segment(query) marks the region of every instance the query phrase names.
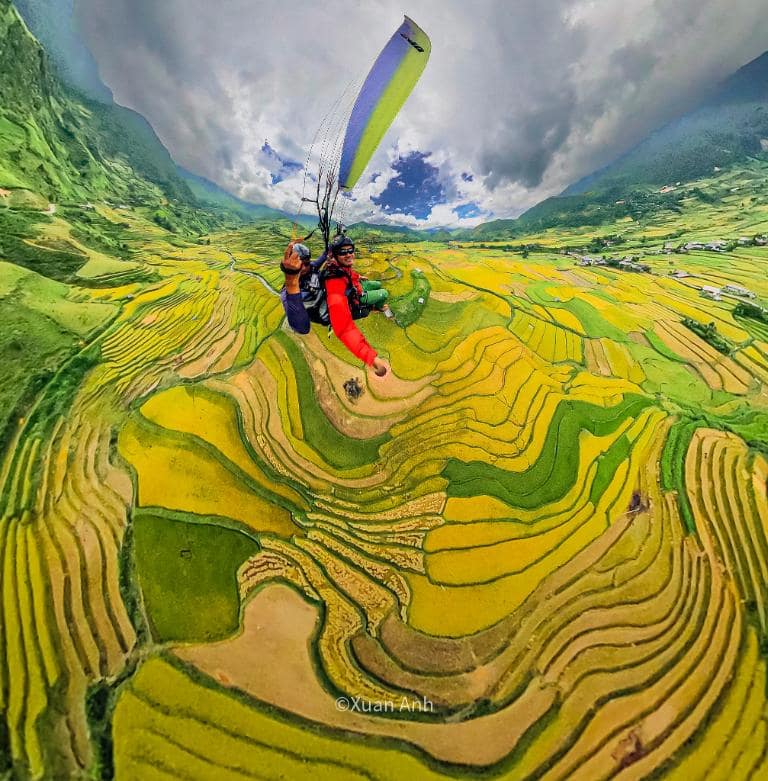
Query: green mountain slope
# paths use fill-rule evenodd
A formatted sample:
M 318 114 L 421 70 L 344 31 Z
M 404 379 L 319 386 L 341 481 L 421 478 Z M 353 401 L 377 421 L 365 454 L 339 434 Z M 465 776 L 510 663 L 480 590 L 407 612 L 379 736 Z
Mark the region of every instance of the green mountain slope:
M 235 214 L 245 221 L 267 218 L 277 219 L 291 216 L 279 210 L 245 201 L 231 194 L 210 180 L 186 170 L 174 162 L 155 134 L 149 123 L 139 114 L 114 104 L 111 91 L 101 80 L 96 62 L 76 26 L 74 0 L 59 0 L 55 5 L 45 0 L 12 0 L 15 6 L 34 36 L 42 45 L 61 79 L 69 86 L 88 99 L 86 103 L 92 114 L 91 120 L 100 125 L 100 135 L 109 142 L 107 156 L 120 156 L 129 158 L 133 167 L 162 188 L 171 197 L 188 202 L 191 193 L 197 202 L 210 210 Z M 301 219 L 305 224 L 314 224 L 315 220 L 311 218 Z M 180 186 L 180 180 L 188 187 L 189 192 Z
M 113 102 L 112 92 L 101 80 L 95 60 L 79 34 L 75 21 L 75 0 L 57 0 L 53 3 L 48 0 L 13 0 L 15 6 L 35 37 L 42 45 L 48 55 L 55 64 L 58 72 L 64 81 L 90 98 L 108 104 Z
M 245 220 L 264 219 L 286 219 L 295 220 L 301 224 L 313 228 L 318 220 L 312 214 L 294 215 L 263 205 L 255 204 L 236 197 L 215 183 L 206 178 L 193 173 L 177 165 L 176 170 L 179 175 L 185 182 L 199 202 L 209 207 L 225 209 L 237 213 Z
M 563 195 L 575 195 L 589 191 L 603 190 L 613 186 L 632 184 L 663 184 L 702 177 L 712 172 L 715 167 L 723 168 L 753 156 L 763 156 L 768 146 L 768 51 L 742 68 L 724 82 L 714 95 L 692 112 L 658 130 L 625 155 L 607 167 L 565 189 Z
M 176 171 L 174 162 L 144 118 L 130 110 L 114 104 L 106 104 L 87 99 L 63 85 L 38 41 L 34 38 L 9 0 L 0 0 L 0 187 L 8 189 L 28 189 L 56 202 L 75 202 L 100 198 L 110 198 L 136 204 L 160 204 L 166 200 L 197 206 L 194 195 Z
M 470 232 L 462 232 L 461 237 L 477 239 L 512 238 L 554 227 L 597 227 L 623 220 L 641 221 L 661 212 L 680 213 L 693 196 L 707 203 L 730 193 L 732 171 L 744 170 L 748 178 L 762 177 L 761 166 L 768 158 L 768 51 L 739 70 L 694 111 L 659 129 L 629 152 L 612 163 L 569 187 L 561 195 L 546 199 L 515 219 L 494 221 L 482 224 Z M 728 180 L 728 187 L 716 185 L 717 178 Z

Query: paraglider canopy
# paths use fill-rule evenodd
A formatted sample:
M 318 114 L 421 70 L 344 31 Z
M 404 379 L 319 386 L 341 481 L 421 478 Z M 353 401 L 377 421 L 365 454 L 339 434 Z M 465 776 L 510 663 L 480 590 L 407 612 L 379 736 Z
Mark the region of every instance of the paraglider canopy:
M 349 190 L 357 183 L 386 132 L 413 89 L 426 65 L 431 51 L 431 40 L 414 21 L 405 16 L 402 24 L 394 33 L 376 60 L 358 93 L 347 122 L 340 127 L 345 130 L 343 145 L 339 151 L 338 142 L 324 143 L 316 179 L 316 198 L 301 197 L 301 201 L 315 203 L 319 219 L 318 225 L 323 235 L 326 251 L 329 243 L 331 224 L 339 190 Z M 336 139 L 342 138 L 339 131 Z
M 427 63 L 431 50 L 431 42 L 425 32 L 406 15 L 402 24 L 395 32 L 376 60 L 363 85 L 354 105 L 346 131 L 341 157 L 338 179 L 339 187 L 349 189 L 355 185 L 367 165 L 385 133 L 416 84 Z

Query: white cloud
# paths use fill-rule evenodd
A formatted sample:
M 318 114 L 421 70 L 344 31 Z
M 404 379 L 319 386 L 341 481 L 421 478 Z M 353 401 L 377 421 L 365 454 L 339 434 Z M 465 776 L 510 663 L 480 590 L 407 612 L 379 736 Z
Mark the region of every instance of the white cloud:
M 763 51 L 768 39 L 768 16 L 754 0 L 545 0 L 511 3 L 506 0 L 410 0 L 408 12 L 430 35 L 434 48 L 425 73 L 367 169 L 381 174 L 375 182 L 362 182 L 346 205 L 347 217 L 403 223 L 409 216 L 385 214 L 371 202 L 391 180 L 396 153 L 431 152 L 430 162 L 438 165 L 448 202 L 435 208 L 425 225 L 482 221 L 479 217 L 458 222 L 453 208 L 468 202 L 497 217 L 513 216 L 615 158 L 664 122 L 691 108 L 714 84 Z M 103 77 L 119 101 L 145 114 L 179 163 L 252 200 L 288 210 L 296 209 L 304 175 L 293 175 L 274 185 L 261 151 L 265 138 L 281 157 L 303 162 L 318 124 L 351 79 L 362 79 L 379 51 L 402 18 L 402 6 L 394 0 L 358 3 L 341 0 L 289 3 L 260 0 L 163 0 L 78 0 L 79 16 Z M 465 171 L 475 175 L 471 183 L 460 178 Z

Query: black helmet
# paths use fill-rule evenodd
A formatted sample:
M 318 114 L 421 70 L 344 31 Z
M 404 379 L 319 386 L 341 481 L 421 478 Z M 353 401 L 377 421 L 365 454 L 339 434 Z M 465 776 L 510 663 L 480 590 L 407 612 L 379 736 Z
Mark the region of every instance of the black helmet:
M 336 255 L 341 248 L 347 246 L 354 248 L 354 242 L 349 237 L 344 234 L 341 234 L 334 237 L 330 244 L 329 248 L 332 254 Z

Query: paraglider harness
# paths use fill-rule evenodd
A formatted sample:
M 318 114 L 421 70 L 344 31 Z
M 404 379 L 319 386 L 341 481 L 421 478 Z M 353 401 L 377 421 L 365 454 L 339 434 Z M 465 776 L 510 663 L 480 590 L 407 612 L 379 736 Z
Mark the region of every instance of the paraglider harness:
M 325 285 L 325 280 L 346 277 L 347 283 L 345 291 L 352 316 L 354 320 L 366 317 L 370 314 L 371 308 L 361 302 L 359 293 L 353 281 L 351 273 L 332 258 L 326 262 L 324 258 L 318 265 L 311 264 L 309 273 L 304 274 L 299 281 L 303 304 L 309 316 L 310 321 L 324 325 L 329 326 L 330 322 Z

